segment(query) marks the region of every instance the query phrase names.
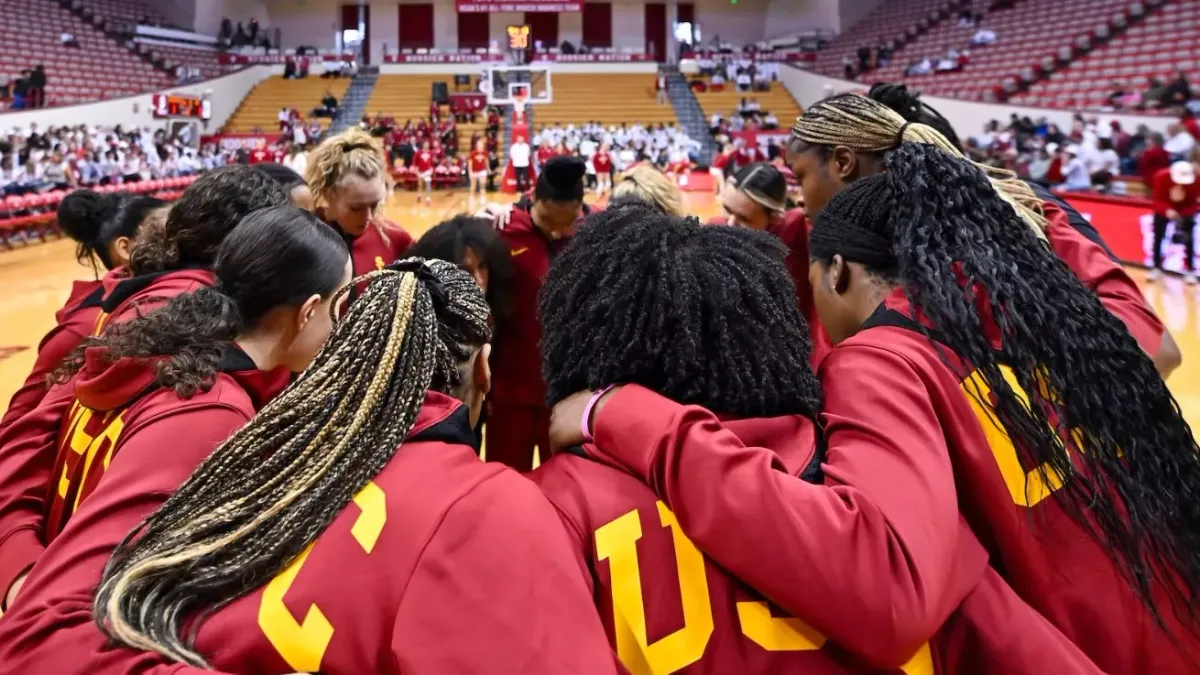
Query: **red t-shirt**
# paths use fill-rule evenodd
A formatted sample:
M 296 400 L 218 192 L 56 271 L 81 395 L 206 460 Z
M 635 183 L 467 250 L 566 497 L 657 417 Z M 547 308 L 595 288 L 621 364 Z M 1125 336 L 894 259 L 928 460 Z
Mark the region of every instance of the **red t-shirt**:
M 434 156 L 432 152 L 423 150 L 414 155 L 413 163 L 418 173 L 424 174 L 429 172 L 433 169 L 434 163 Z
M 488 153 L 481 151 L 472 151 L 469 156 L 470 173 L 482 173 L 487 171 L 489 167 L 489 162 Z
M 724 170 L 728 165 L 733 155 L 719 154 L 713 160 L 710 166 L 715 169 Z
M 536 159 L 539 165 L 543 165 L 551 159 L 558 155 L 553 148 L 543 147 L 539 147 L 536 151 Z
M 607 173 L 611 171 L 612 165 L 611 155 L 607 152 L 597 152 L 593 157 L 593 165 L 597 173 Z

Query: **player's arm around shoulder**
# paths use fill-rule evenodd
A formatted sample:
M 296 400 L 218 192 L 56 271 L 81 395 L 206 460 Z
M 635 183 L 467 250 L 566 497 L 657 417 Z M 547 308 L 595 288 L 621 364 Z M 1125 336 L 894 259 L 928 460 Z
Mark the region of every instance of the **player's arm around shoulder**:
M 407 586 L 393 629 L 393 656 L 401 673 L 462 673 L 473 672 L 539 674 L 615 673 L 616 662 L 560 516 L 532 481 L 511 470 L 503 470 L 477 485 L 448 510 L 436 532 L 431 536 Z

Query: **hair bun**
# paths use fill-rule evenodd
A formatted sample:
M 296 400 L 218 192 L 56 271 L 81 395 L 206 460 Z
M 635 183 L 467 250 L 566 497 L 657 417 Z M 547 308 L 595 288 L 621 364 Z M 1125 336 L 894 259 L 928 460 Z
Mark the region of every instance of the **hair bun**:
M 59 205 L 56 214 L 58 225 L 71 239 L 84 244 L 91 244 L 98 239 L 103 224 L 104 198 L 96 192 L 85 189 L 78 189 L 65 196 Z
M 919 121 L 922 104 L 920 100 L 920 92 L 914 90 L 910 91 L 906 84 L 883 82 L 872 85 L 868 92 L 867 97 L 885 105 L 899 113 L 908 121 Z

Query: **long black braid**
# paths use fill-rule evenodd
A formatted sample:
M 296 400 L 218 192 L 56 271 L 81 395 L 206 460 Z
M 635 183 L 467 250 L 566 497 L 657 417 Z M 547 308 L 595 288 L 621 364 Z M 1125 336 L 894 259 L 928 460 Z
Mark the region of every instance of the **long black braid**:
M 811 345 L 807 325 L 796 304 L 794 285 L 783 263 L 787 251 L 773 236 L 740 228 L 702 226 L 695 219 L 675 217 L 643 205 L 630 205 L 607 209 L 589 218 L 554 262 L 544 282 L 541 299 L 543 372 L 551 405 L 580 389 L 596 389 L 613 383 L 638 383 L 682 403 L 701 405 L 715 412 L 747 417 L 803 414 L 814 418 L 820 406 L 820 387 L 810 366 Z
M 134 648 L 155 651 L 181 662 L 204 667 L 205 659 L 192 648 L 193 636 L 183 636 L 182 625 L 199 613 L 212 612 L 269 581 L 315 540 L 361 489 L 389 461 L 412 428 L 428 389 L 456 395 L 465 381 L 464 368 L 474 350 L 490 340 L 488 304 L 472 277 L 452 263 L 413 258 L 351 282 L 370 282 L 306 372 L 215 451 L 169 499 L 120 544 L 107 565 L 93 606 L 96 623 L 115 641 Z
M 812 258 L 828 263 L 834 254 L 863 263 L 878 275 L 901 286 L 915 309 L 928 321 L 939 340 L 965 361 L 963 368 L 975 369 L 995 395 L 994 412 L 1028 465 L 1043 466 L 1043 481 L 1066 480 L 1052 497 L 1076 523 L 1098 541 L 1161 624 L 1162 614 L 1151 593 L 1155 584 L 1167 589 L 1170 605 L 1194 625 L 1200 581 L 1200 452 L 1177 404 L 1151 362 L 1125 328 L 1021 220 L 979 169 L 930 145 L 906 143 L 885 156 L 886 172 L 848 186 L 821 212 L 811 236 Z M 1002 374 L 1001 366 L 1010 366 L 1031 404 L 1027 406 Z M 984 326 L 993 323 L 1000 333 L 1000 349 L 990 342 Z M 1062 445 L 1069 431 L 1078 452 L 1066 453 Z M 983 296 L 987 311 L 979 311 L 977 292 Z

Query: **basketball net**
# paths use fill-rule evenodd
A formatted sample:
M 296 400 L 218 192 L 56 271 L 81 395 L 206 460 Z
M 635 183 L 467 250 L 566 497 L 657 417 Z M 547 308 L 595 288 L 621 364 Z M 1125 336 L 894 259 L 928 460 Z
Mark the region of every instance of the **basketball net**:
M 525 124 L 525 112 L 528 96 L 524 94 L 517 93 L 513 95 L 514 120 L 514 124 L 519 126 Z

